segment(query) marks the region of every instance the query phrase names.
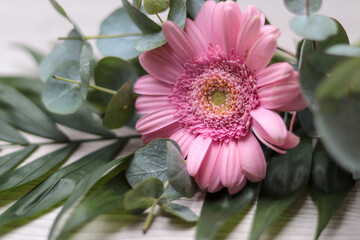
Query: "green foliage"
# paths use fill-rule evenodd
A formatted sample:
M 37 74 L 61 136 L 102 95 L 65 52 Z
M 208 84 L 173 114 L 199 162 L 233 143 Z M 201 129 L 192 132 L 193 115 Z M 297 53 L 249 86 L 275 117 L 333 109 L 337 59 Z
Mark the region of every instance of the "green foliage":
M 198 224 L 196 235 L 196 240 L 214 239 L 214 237 L 216 234 L 226 222 L 229 219 L 233 216 L 237 214 L 245 208 L 252 201 L 254 197 L 256 192 L 257 186 L 256 184 L 247 183 L 247 185 L 238 193 L 234 195 L 231 195 L 225 190 L 215 193 L 207 193 L 204 203 L 202 207 Z
M 90 67 L 91 57 L 90 53 L 89 48 L 85 43 L 82 47 L 82 49 L 80 55 L 80 68 L 79 66 L 80 74 L 80 78 L 81 82 L 80 86 L 81 94 L 83 100 L 86 100 L 88 90 L 90 79 L 91 70 Z
M 197 14 L 201 8 L 202 6 L 205 2 L 204 0 L 187 0 L 186 3 L 186 5 L 187 11 L 191 19 L 195 19 L 195 18 Z
M 198 221 L 198 216 L 191 210 L 187 207 L 179 204 L 171 203 L 172 202 L 169 203 L 161 204 L 161 210 L 165 211 L 167 213 L 177 217 L 187 222 L 194 222 Z
M 318 142 L 315 148 L 313 155 L 312 182 L 310 186 L 310 192 L 313 199 L 317 202 L 318 210 L 318 221 L 315 239 L 318 239 L 322 231 L 330 220 L 333 213 L 337 210 L 347 193 L 351 190 L 355 183 L 355 182 L 352 178 L 351 174 L 345 171 L 338 166 L 328 154 L 320 142 Z
M 284 0 L 285 5 L 288 10 L 293 13 L 297 15 L 304 15 L 313 13 L 317 12 L 320 8 L 322 3 L 322 0 Z M 308 1 L 308 6 L 307 4 Z
M 144 8 L 147 13 L 151 15 L 159 13 L 165 10 L 169 7 L 169 0 L 144 0 Z
M 300 124 L 301 126 L 309 137 L 315 138 L 319 137 L 319 136 L 315 127 L 314 122 L 314 118 L 313 114 L 309 108 L 304 109 L 304 110 L 297 112 L 297 116 Z
M 3 174 L 9 171 L 24 160 L 39 147 L 36 145 L 30 145 L 25 148 L 21 150 L 5 155 L 0 157 L 0 178 L 1 178 Z
M 4 141 L 13 143 L 18 144 L 27 144 L 28 142 L 16 129 L 6 122 L 0 119 L 0 127 L 1 125 L 0 134 L 0 140 L 4 140 Z

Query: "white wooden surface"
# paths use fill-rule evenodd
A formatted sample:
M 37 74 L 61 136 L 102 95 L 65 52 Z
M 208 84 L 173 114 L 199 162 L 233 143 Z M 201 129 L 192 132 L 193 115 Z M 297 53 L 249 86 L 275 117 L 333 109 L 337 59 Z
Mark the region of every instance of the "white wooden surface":
M 70 24 L 55 12 L 47 0 L 0 0 L 0 75 L 37 75 L 36 65 L 28 55 L 14 47 L 13 43 L 20 43 L 35 47 L 45 53 L 49 52 L 59 36 L 65 36 L 71 29 Z M 99 216 L 95 221 L 86 225 L 68 238 L 73 240 L 84 239 L 165 239 L 194 239 L 195 229 L 192 224 L 185 224 L 178 220 L 171 218 L 157 217 L 146 235 L 142 234 L 141 228 L 145 218 L 129 217 L 120 212 Z M 261 239 L 312 239 L 316 226 L 317 213 L 314 204 L 309 196 L 303 195 L 293 203 L 286 212 L 264 235 Z M 58 0 L 68 13 L 80 26 L 86 35 L 96 35 L 101 21 L 114 10 L 120 6 L 121 0 Z M 322 239 L 360 239 L 360 187 L 358 183 L 347 197 L 322 235 Z M 30 222 L 22 223 L 13 223 L 0 229 L 0 239 L 11 240 L 39 240 L 46 239 L 52 222 L 61 208 L 57 207 Z M 283 33 L 279 43 L 284 47 L 293 51 L 299 38 L 292 33 L 288 26 L 288 20 L 294 16 L 287 12 L 281 0 L 276 1 L 262 0 L 237 0 L 241 7 L 252 4 L 261 9 L 273 24 L 279 26 Z M 323 14 L 334 17 L 340 21 L 348 32 L 352 43 L 360 41 L 360 32 L 357 24 L 360 20 L 358 13 L 360 4 L 353 1 L 326 0 L 321 10 Z M 216 239 L 246 239 L 251 226 L 256 205 L 254 204 L 228 222 L 227 228 L 222 230 Z M 14 202 L 25 190 L 21 188 L 5 195 L 0 193 L 0 214 Z M 67 164 L 75 160 L 107 142 L 101 143 L 88 143 L 83 145 L 69 160 Z M 199 214 L 204 195 L 199 193 L 194 199 L 180 201 Z M 47 146 L 41 148 L 24 163 L 30 161 L 61 146 Z M 133 152 L 138 147 L 142 145 L 141 141 L 137 140 L 131 142 L 122 154 Z M 73 138 L 85 137 L 82 133 L 63 128 Z M 1 151 L 0 155 L 16 150 L 16 148 L 11 148 Z M 35 141 L 43 141 L 45 140 L 26 135 Z M 230 233 L 228 229 L 233 229 Z

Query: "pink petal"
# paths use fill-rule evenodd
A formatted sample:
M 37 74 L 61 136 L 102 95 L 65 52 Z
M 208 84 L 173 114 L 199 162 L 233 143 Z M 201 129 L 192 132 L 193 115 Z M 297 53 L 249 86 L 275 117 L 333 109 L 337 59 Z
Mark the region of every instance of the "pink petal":
M 168 138 L 175 132 L 179 131 L 181 128 L 181 126 L 176 122 L 158 129 L 155 129 L 147 134 L 144 134 L 142 137 L 142 141 L 143 139 L 144 143 L 148 143 L 156 139 L 161 138 Z
M 222 150 L 223 155 L 222 156 L 221 181 L 223 185 L 229 188 L 231 188 L 241 181 L 242 177 L 243 179 L 243 174 L 241 170 L 240 163 L 240 154 L 241 148 L 239 148 L 237 140 L 230 140 L 229 143 L 223 143 Z
M 156 79 L 150 75 L 147 75 L 140 77 L 137 81 L 134 86 L 134 91 L 139 94 L 150 95 L 167 95 L 171 94 L 172 91 L 171 86 L 157 79 Z
M 256 130 L 257 129 L 252 128 L 252 130 L 256 136 L 264 145 L 277 152 L 281 154 L 286 154 L 286 151 L 285 151 L 274 146 L 268 142 L 263 138 L 262 137 Z
M 220 180 L 219 175 L 217 172 L 218 168 L 217 167 L 217 161 L 222 160 L 218 158 L 218 154 L 221 147 L 221 143 L 217 142 L 212 142 L 207 153 L 206 154 L 198 172 L 197 173 L 194 177 L 195 180 L 200 188 L 203 190 L 207 189 L 210 192 L 215 192 L 219 187 L 220 186 L 222 187 Z
M 228 187 L 228 192 L 232 195 L 238 193 L 245 185 L 247 181 L 246 177 L 245 176 L 244 174 L 242 178 L 242 179 L 234 185 L 230 187 Z
M 266 172 L 266 163 L 265 158 L 263 152 L 259 143 L 252 133 L 250 131 L 246 137 L 241 139 L 239 142 L 239 151 L 241 166 L 241 168 L 247 179 L 253 182 L 257 182 L 262 180 L 265 176 Z
M 260 16 L 261 21 L 261 25 L 264 25 L 265 23 L 265 16 L 253 6 L 252 5 L 248 5 L 244 10 L 242 17 L 242 22 L 246 22 L 249 19 L 255 16 Z
M 179 75 L 184 71 L 183 67 L 177 62 L 173 58 L 171 62 L 169 59 L 164 59 L 162 55 L 159 54 L 159 50 L 157 50 L 162 48 L 160 46 L 160 48 L 147 52 L 144 53 L 140 55 L 139 60 L 142 66 L 149 74 L 158 79 L 166 83 L 170 84 L 174 84 L 174 83 Z
M 261 24 L 261 20 L 259 16 L 254 16 L 250 18 L 245 22 L 244 22 L 239 34 L 237 41 L 236 52 L 237 50 L 237 55 L 240 56 L 245 57 L 254 44 L 258 38 L 258 37 L 260 30 Z
M 305 109 L 308 105 L 301 92 L 299 90 L 299 93 L 294 97 L 292 101 L 284 103 L 284 105 L 282 106 L 277 108 L 276 110 L 281 111 L 300 111 Z
M 165 21 L 163 24 L 163 31 L 164 35 L 172 49 L 176 52 L 183 61 L 183 62 L 187 62 L 197 56 L 201 54 L 200 50 L 198 49 L 194 46 L 192 41 L 188 36 L 179 26 L 174 23 L 170 21 Z
M 194 139 L 195 141 L 196 136 L 188 132 L 184 129 L 182 129 L 172 134 L 169 138 L 172 139 L 177 142 L 180 147 L 184 158 L 186 158 L 192 146 Z
M 175 116 L 176 110 L 172 108 L 167 108 L 169 109 L 164 109 L 159 111 L 153 112 L 144 116 L 140 119 L 138 121 L 136 125 L 136 129 L 140 134 L 145 135 L 143 134 L 148 134 L 164 127 L 174 123 L 177 122 L 177 118 Z
M 209 137 L 204 138 L 202 135 L 198 135 L 194 141 L 193 140 L 192 146 L 188 154 L 187 163 L 187 165 L 188 171 L 191 176 L 195 176 L 199 170 L 200 166 L 203 161 L 206 154 L 213 140 Z
M 213 13 L 216 6 L 216 5 L 215 1 L 206 1 L 201 8 L 197 15 L 195 19 L 195 22 L 199 28 L 205 35 L 209 40 L 211 36 L 211 24 L 208 23 L 211 23 Z
M 214 46 L 219 45 L 223 50 L 222 38 L 221 34 L 224 26 L 223 19 L 223 15 L 225 4 L 224 2 L 219 2 L 216 6 L 213 13 L 211 24 L 212 31 L 211 38 L 209 39 Z
M 185 31 L 191 40 L 194 44 L 195 48 L 199 49 L 200 52 L 203 53 L 207 51 L 209 43 L 207 39 L 196 24 L 191 20 L 190 19 L 186 19 L 186 24 Z
M 282 145 L 285 141 L 287 130 L 284 122 L 278 114 L 273 111 L 266 109 L 262 107 L 259 107 L 249 112 L 252 117 L 252 126 L 260 136 L 270 143 L 276 146 Z
M 285 149 L 291 149 L 297 146 L 300 141 L 299 137 L 298 137 L 294 134 L 289 131 L 287 131 L 287 133 L 285 143 L 278 147 Z
M 249 53 L 248 60 L 248 67 L 252 69 L 256 72 L 258 72 L 265 68 L 266 66 L 270 61 L 275 51 L 277 42 L 276 41 L 276 37 L 273 35 L 265 35 L 256 42 L 252 48 Z
M 262 25 L 260 32 L 260 36 L 258 37 L 261 37 L 265 35 L 271 34 L 275 36 L 278 39 L 279 38 L 281 34 L 280 30 L 276 26 L 270 25 L 264 25 L 263 27 Z
M 146 95 L 140 95 L 136 100 L 135 106 L 138 113 L 143 114 L 149 113 L 172 107 L 173 106 L 168 97 L 166 96 L 156 96 L 154 95 L 150 96 Z
M 282 63 L 277 63 L 273 64 L 266 68 L 262 71 L 257 74 L 257 87 L 259 88 L 263 86 L 281 81 L 291 76 L 294 72 L 293 68 L 289 63 L 285 62 L 280 62 Z
M 236 47 L 237 38 L 240 27 L 241 19 L 241 12 L 240 8 L 236 3 L 232 1 L 227 1 L 229 2 L 225 2 L 225 6 L 223 11 L 223 15 L 222 40 L 225 52 L 227 53 L 231 53 L 232 49 L 234 51 Z

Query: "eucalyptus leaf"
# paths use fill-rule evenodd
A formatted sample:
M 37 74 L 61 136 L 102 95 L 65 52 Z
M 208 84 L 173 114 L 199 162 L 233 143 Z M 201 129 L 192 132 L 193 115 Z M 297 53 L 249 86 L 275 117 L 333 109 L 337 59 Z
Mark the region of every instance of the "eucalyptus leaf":
M 356 46 L 350 46 L 347 44 L 340 44 L 332 46 L 326 50 L 326 53 L 332 55 L 342 56 L 353 57 L 360 57 L 360 47 Z
M 161 31 L 161 27 L 149 18 L 143 13 L 138 9 L 130 4 L 127 0 L 122 0 L 123 6 L 126 11 L 131 19 L 144 34 L 148 34 L 156 32 Z
M 82 225 L 87 222 L 89 222 L 101 214 L 105 214 L 114 210 L 120 209 L 124 208 L 124 194 L 131 189 L 130 188 L 126 181 L 125 174 L 122 172 L 113 178 L 100 188 L 84 199 L 73 211 L 70 217 L 61 231 L 60 238 L 64 236 Z
M 82 49 L 80 55 L 80 79 L 81 81 L 80 88 L 83 100 L 86 100 L 88 90 L 89 86 L 91 71 L 90 65 L 91 57 L 88 47 L 86 44 L 83 44 Z
M 293 13 L 297 15 L 304 15 L 313 13 L 317 12 L 320 8 L 322 3 L 322 0 L 284 0 L 285 5 L 288 10 Z
M 62 163 L 75 151 L 79 144 L 71 144 L 58 150 L 45 155 L 15 170 L 4 175 L 0 176 L 0 192 L 14 188 L 23 185 L 36 179 L 42 176 L 56 166 Z
M 216 234 L 226 222 L 228 219 L 237 214 L 245 208 L 253 199 L 256 193 L 257 185 L 251 183 L 247 183 L 247 185 L 238 193 L 234 195 L 231 195 L 225 190 L 215 193 L 207 193 L 204 203 L 201 210 L 200 216 L 198 221 L 198 225 L 196 235 L 196 240 L 204 240 L 213 239 Z
M 306 136 L 302 130 L 300 130 L 295 132 L 301 137 L 300 142 L 295 148 L 288 150 L 286 154 L 282 154 L 274 153 L 267 163 L 266 178 L 263 180 L 261 192 L 266 194 L 279 197 L 285 197 L 293 194 L 304 188 L 307 184 L 309 180 L 312 161 L 312 139 Z
M 126 210 L 134 214 L 140 214 L 150 207 L 162 194 L 164 190 L 162 181 L 157 178 L 150 177 L 139 183 L 131 190 L 125 194 L 124 201 L 124 206 Z
M 187 0 L 186 2 L 186 6 L 188 14 L 189 14 L 190 18 L 194 20 L 197 14 L 200 10 L 202 6 L 205 2 L 204 0 Z
M 161 205 L 161 209 L 167 213 L 177 217 L 187 222 L 194 222 L 198 221 L 198 217 L 192 210 L 185 206 L 173 203 L 167 203 Z
M 169 7 L 169 0 L 144 0 L 144 8 L 147 13 L 151 15 L 159 13 L 165 10 Z
M 9 208 L 5 212 L 0 215 L 0 226 L 13 221 L 23 219 L 33 215 L 39 213 L 66 198 L 72 193 L 79 181 L 92 171 L 100 167 L 113 159 L 118 152 L 124 147 L 127 142 L 127 139 L 120 139 L 119 141 L 106 147 L 100 149 L 87 155 L 75 162 L 65 167 L 58 170 L 43 182 L 16 202 Z
M 80 85 L 80 79 L 79 62 L 73 60 L 65 62 L 61 65 L 55 70 L 54 75 L 60 77 L 77 81 L 79 81 L 79 84 L 75 83 L 72 83 L 56 79 L 50 76 L 46 83 L 44 90 L 42 94 L 42 100 L 47 109 L 54 113 L 63 114 L 70 114 L 76 112 L 81 106 L 83 102 L 83 98 L 82 91 Z
M 9 171 L 24 160 L 39 147 L 36 145 L 30 145 L 25 148 L 21 150 L 5 155 L 0 157 L 0 179 L 2 175 Z
M 135 100 L 136 98 L 133 92 L 131 83 L 127 81 L 113 97 L 110 102 L 106 110 L 105 116 L 103 122 L 104 126 L 110 129 L 115 129 L 123 126 L 130 121 L 135 111 Z
M 312 182 L 310 186 L 310 192 L 313 199 L 317 202 L 318 212 L 318 221 L 315 239 L 317 239 L 330 220 L 332 216 L 338 208 L 346 195 L 352 189 L 355 184 L 351 174 L 340 168 L 328 154 L 320 142 L 318 142 L 314 150 L 313 157 L 314 159 L 312 171 Z
M 65 42 L 58 46 L 47 56 L 43 60 L 40 65 L 39 73 L 42 80 L 45 81 L 54 74 L 54 71 L 61 65 L 65 62 L 69 60 L 74 60 L 79 62 L 80 58 L 80 55 L 82 47 L 82 41 L 78 40 L 65 40 Z M 68 38 L 79 38 L 80 36 L 74 29 L 69 33 Z
M 6 121 L 18 129 L 40 136 L 47 138 L 53 139 L 60 142 L 68 140 L 67 136 L 62 133 L 51 119 L 33 103 L 22 94 L 16 90 L 9 86 L 0 83 L 0 118 Z
M 262 233 L 281 215 L 298 196 L 300 191 L 296 193 L 285 197 L 279 198 L 275 198 L 268 195 L 262 195 L 261 192 L 258 199 L 257 206 L 250 235 L 249 240 L 255 240 L 259 239 Z
M 0 140 L 4 140 L 2 141 L 18 144 L 24 144 L 28 143 L 28 142 L 25 137 L 22 136 L 16 129 L 6 122 L 0 119 L 0 127 L 1 125 L 0 132 Z
M 170 11 L 169 11 L 167 20 L 171 21 L 177 24 L 180 28 L 184 29 L 185 28 L 186 18 L 186 6 L 182 0 L 171 0 L 170 3 Z
M 79 202 L 102 177 L 105 173 L 115 166 L 121 164 L 126 163 L 133 155 L 129 155 L 124 157 L 113 160 L 96 169 L 82 178 L 76 186 L 73 192 L 69 197 L 65 203 L 63 207 L 53 223 L 51 230 L 50 229 L 49 239 L 62 239 L 62 236 L 64 236 L 68 230 L 65 232 L 66 220 L 72 219 L 70 215 L 66 216 L 66 213 L 70 213 L 79 203 Z
M 360 129 L 357 127 L 359 122 L 360 116 L 360 59 L 358 58 L 343 62 L 337 66 L 330 74 L 330 76 L 327 80 L 322 82 L 317 91 L 316 98 L 319 104 L 319 108 L 315 120 L 316 127 L 319 133 L 323 138 L 323 142 L 326 148 L 339 165 L 356 175 L 360 174 L 360 149 L 358 145 L 360 141 Z
M 167 173 L 166 161 L 167 153 L 167 141 L 173 141 L 169 139 L 156 139 L 144 147 L 136 151 L 134 157 L 126 171 L 126 176 L 129 183 L 133 188 L 139 183 L 150 177 L 155 177 L 161 180 L 164 185 L 167 180 L 168 182 Z M 165 189 L 165 194 L 179 195 L 179 193 L 170 185 Z
M 337 33 L 337 26 L 334 20 L 325 16 L 319 15 L 311 15 L 309 16 L 303 15 L 295 18 L 290 21 L 290 26 L 295 33 L 308 39 L 313 40 L 320 41 L 325 40 L 329 37 Z
M 174 145 L 173 142 L 166 142 L 167 148 L 166 164 L 167 170 L 167 176 L 171 185 L 182 195 L 188 198 L 193 197 L 197 189 L 196 185 L 194 181 L 187 171 L 187 167 L 183 157 L 181 151 L 179 151 L 179 147 Z
M 129 60 L 137 57 L 141 53 L 135 50 L 135 44 L 141 37 L 141 31 L 133 22 L 129 17 L 124 8 L 120 8 L 114 12 L 107 18 L 102 22 L 100 29 L 100 35 L 109 35 L 126 34 L 130 34 L 129 36 L 125 36 L 114 38 L 105 38 L 97 40 L 97 45 L 101 53 L 105 56 L 114 56 L 119 57 L 125 60 Z
M 299 120 L 299 122 L 301 126 L 309 137 L 315 138 L 319 137 L 314 124 L 314 118 L 313 114 L 309 108 L 304 109 L 304 110 L 297 112 L 297 116 Z

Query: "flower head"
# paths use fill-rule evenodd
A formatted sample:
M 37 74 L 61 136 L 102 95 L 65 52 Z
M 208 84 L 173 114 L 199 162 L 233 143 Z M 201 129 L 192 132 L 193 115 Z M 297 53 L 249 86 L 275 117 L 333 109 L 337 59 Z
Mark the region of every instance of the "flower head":
M 146 115 L 139 120 L 136 126 L 137 131 L 142 134 L 145 143 L 160 137 L 170 138 L 178 142 L 187 161 L 188 171 L 194 178 L 201 189 L 214 192 L 226 186 L 232 195 L 242 189 L 247 180 L 254 182 L 262 180 L 266 172 L 266 162 L 257 138 L 266 145 L 278 152 L 282 153 L 298 144 L 299 139 L 286 129 L 285 123 L 275 111 L 297 111 L 303 109 L 306 105 L 299 90 L 298 75 L 288 63 L 278 63 L 267 67 L 276 48 L 276 43 L 280 33 L 276 27 L 264 24 L 265 18 L 255 7 L 249 6 L 242 13 L 238 5 L 232 1 L 216 3 L 208 0 L 203 6 L 194 21 L 187 19 L 184 32 L 175 24 L 168 21 L 163 24 L 163 31 L 168 43 L 160 48 L 145 53 L 140 56 L 140 63 L 149 74 L 139 79 L 135 86 L 135 91 L 141 95 L 136 102 L 137 111 Z

